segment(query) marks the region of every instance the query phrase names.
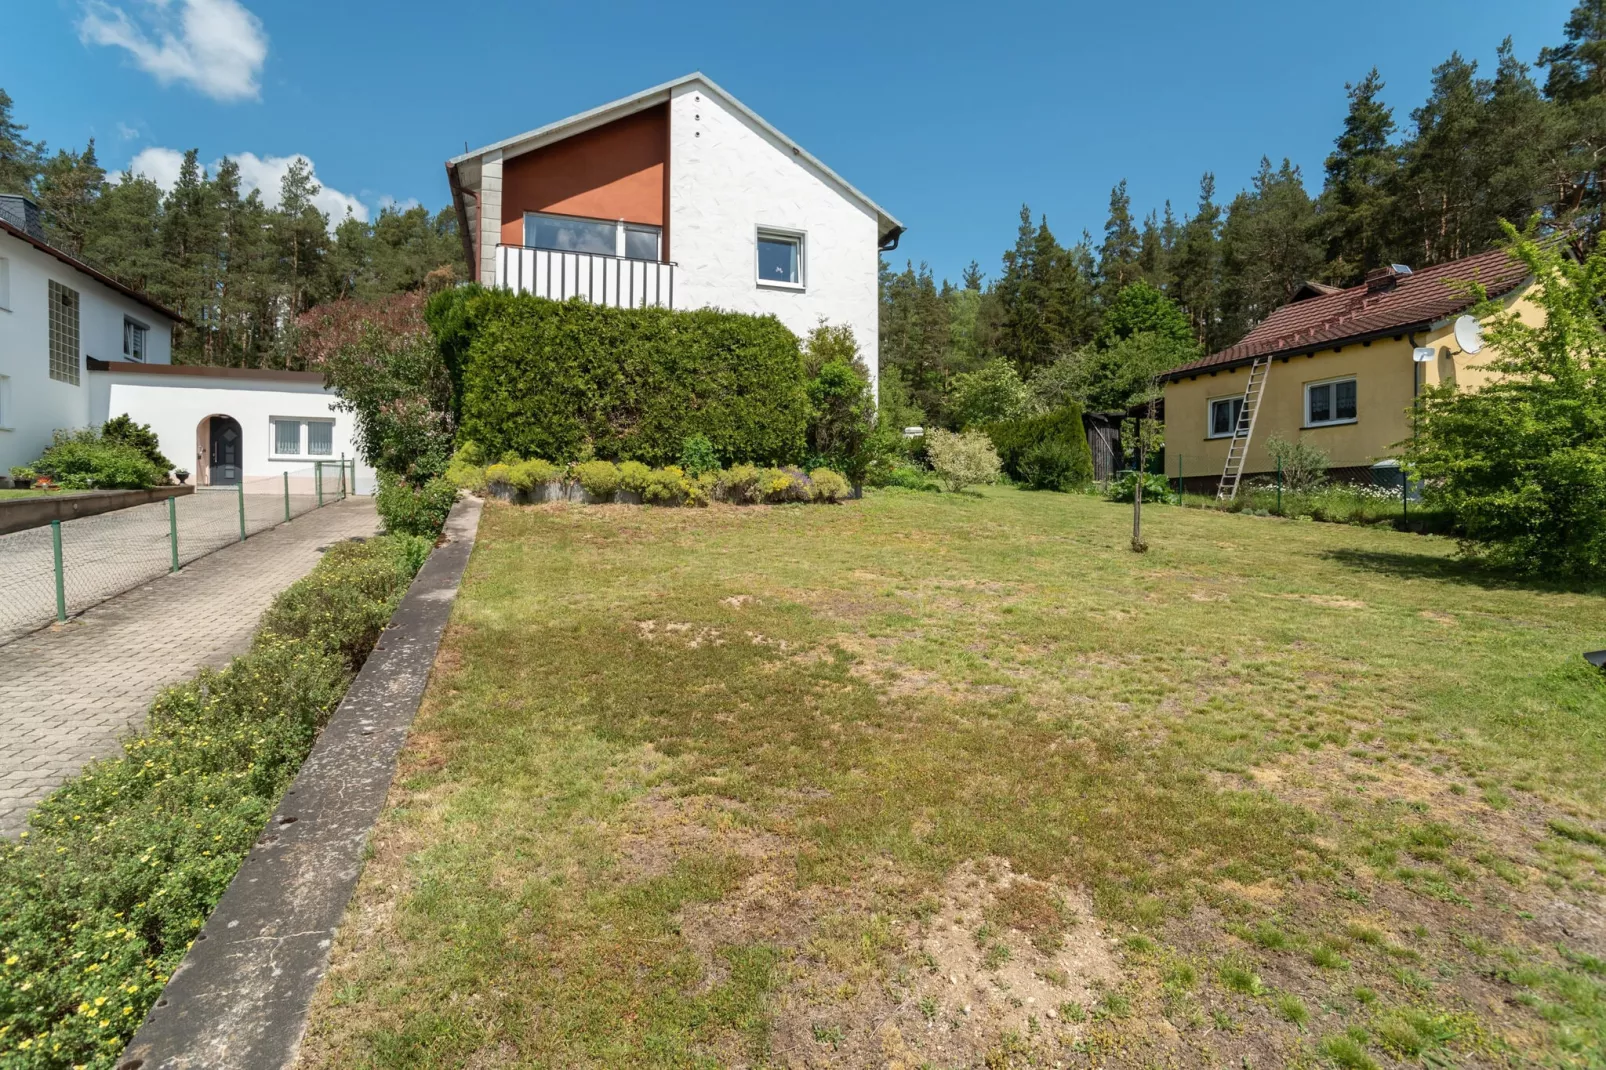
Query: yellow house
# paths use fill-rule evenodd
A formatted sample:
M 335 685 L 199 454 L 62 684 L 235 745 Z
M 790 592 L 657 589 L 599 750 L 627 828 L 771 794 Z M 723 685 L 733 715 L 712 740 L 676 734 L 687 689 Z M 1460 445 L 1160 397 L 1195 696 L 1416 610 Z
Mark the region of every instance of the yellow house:
M 1487 381 L 1492 348 L 1479 345 L 1476 325 L 1466 314 L 1473 302 L 1464 285 L 1476 281 L 1530 323 L 1543 317 L 1529 299 L 1526 268 L 1500 249 L 1414 272 L 1397 265 L 1372 271 L 1363 284 L 1345 289 L 1308 282 L 1289 304 L 1277 309 L 1235 346 L 1163 374 L 1166 475 L 1183 479 L 1189 491 L 1215 493 L 1225 477 L 1230 490 L 1234 473 L 1227 469 L 1229 451 L 1242 479 L 1271 473 L 1276 468 L 1266 444 L 1274 435 L 1290 441 L 1302 438 L 1329 454 L 1332 478 L 1365 481 L 1375 463 L 1397 457 L 1412 432 L 1413 399 L 1424 387 L 1447 383 L 1474 390 Z

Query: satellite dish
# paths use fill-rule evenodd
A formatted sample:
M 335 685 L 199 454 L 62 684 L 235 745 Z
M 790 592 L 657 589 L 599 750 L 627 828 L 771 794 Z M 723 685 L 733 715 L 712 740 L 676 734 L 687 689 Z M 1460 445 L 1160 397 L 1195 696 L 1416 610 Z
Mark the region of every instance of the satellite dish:
M 1455 322 L 1453 330 L 1456 341 L 1461 350 L 1468 354 L 1476 354 L 1480 352 L 1483 346 L 1483 342 L 1481 326 L 1477 318 L 1471 315 L 1462 315 Z

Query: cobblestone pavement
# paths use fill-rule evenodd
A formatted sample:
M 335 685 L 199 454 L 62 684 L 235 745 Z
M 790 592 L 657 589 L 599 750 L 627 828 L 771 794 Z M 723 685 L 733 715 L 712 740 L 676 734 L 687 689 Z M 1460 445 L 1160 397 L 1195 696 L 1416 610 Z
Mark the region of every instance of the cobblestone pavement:
M 359 497 L 327 506 L 195 561 L 181 570 L 110 599 L 59 626 L 38 631 L 0 646 L 0 814 L 0 836 L 14 836 L 24 828 L 29 809 L 92 758 L 117 753 L 119 737 L 140 724 L 152 698 L 162 686 L 185 679 L 202 666 L 219 666 L 246 648 L 260 616 L 274 596 L 310 570 L 329 543 L 375 533 L 379 527 L 372 498 Z

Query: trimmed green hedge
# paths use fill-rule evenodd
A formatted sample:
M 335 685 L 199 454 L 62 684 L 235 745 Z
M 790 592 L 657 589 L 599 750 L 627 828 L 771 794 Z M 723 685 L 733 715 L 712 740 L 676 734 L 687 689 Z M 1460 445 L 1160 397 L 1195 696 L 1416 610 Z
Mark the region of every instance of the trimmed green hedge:
M 227 887 L 430 549 L 429 540 L 400 536 L 333 545 L 312 573 L 283 592 L 266 614 L 251 649 L 221 670 L 203 670 L 195 679 L 167 688 L 153 702 L 144 731 L 125 741 L 123 755 L 95 762 L 41 803 L 18 842 L 0 845 L 0 1065 L 31 1070 L 79 1065 L 111 1068 Z
M 431 302 L 430 319 L 443 325 L 442 351 L 461 387 L 461 439 L 477 442 L 491 458 L 509 451 L 563 462 L 582 459 L 637 460 L 656 467 L 676 463 L 688 436 L 703 435 L 724 463 L 794 463 L 804 457 L 809 411 L 806 373 L 797 338 L 775 318 L 711 310 L 623 309 L 469 289 Z
M 1061 471 L 1065 489 L 1085 485 L 1093 480 L 1093 461 L 1084 426 L 1082 406 L 1071 403 L 1046 414 L 1021 420 L 994 423 L 984 428 L 999 455 L 1004 471 L 1016 482 L 1030 483 L 1036 471 L 1028 471 L 1034 448 L 1051 444 L 1060 445 L 1069 456 L 1066 460 L 1058 449 L 1056 470 Z M 1037 451 L 1037 457 L 1041 458 L 1044 451 Z

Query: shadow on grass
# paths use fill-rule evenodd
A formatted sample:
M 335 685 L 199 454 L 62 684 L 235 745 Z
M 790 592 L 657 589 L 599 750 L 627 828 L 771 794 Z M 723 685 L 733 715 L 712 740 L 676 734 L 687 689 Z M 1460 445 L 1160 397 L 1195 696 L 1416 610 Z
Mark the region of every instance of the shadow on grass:
M 1555 580 L 1491 566 L 1476 561 L 1425 554 L 1351 549 L 1324 551 L 1320 556 L 1351 568 L 1373 572 L 1401 579 L 1416 579 L 1463 583 L 1491 590 L 1521 590 L 1548 593 L 1606 594 L 1606 583 L 1596 580 Z

